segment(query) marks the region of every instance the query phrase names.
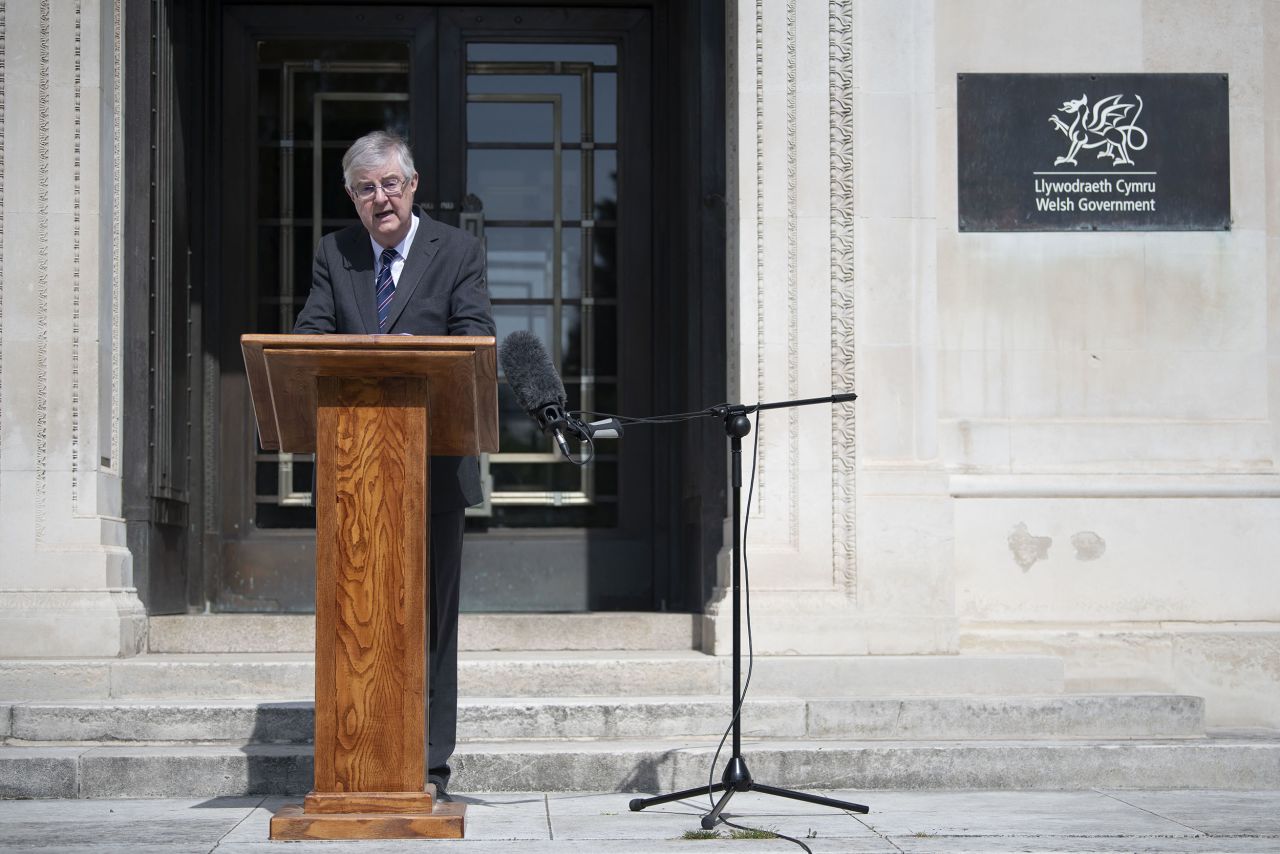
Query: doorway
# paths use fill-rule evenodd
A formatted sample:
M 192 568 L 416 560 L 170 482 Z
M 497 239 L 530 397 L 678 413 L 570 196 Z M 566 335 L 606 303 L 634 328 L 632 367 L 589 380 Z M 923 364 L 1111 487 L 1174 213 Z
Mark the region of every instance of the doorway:
M 220 373 L 218 413 L 219 546 L 208 586 L 212 608 L 227 611 L 311 611 L 314 607 L 314 512 L 310 506 L 312 459 L 266 452 L 257 444 L 237 342 L 242 332 L 288 332 L 309 291 L 311 255 L 321 236 L 357 221 L 341 185 L 341 155 L 356 137 L 373 128 L 390 128 L 410 140 L 421 178 L 416 200 L 425 214 L 476 233 L 486 244 L 490 290 L 499 339 L 517 328 L 538 334 L 554 357 L 573 408 L 648 414 L 666 402 L 653 376 L 664 331 L 652 314 L 667 288 L 654 286 L 654 137 L 651 9 L 225 6 L 222 18 L 222 199 L 220 280 L 228 285 L 216 291 Z M 469 512 L 464 564 L 463 609 L 494 611 L 650 610 L 672 605 L 671 528 L 677 524 L 683 483 L 669 476 L 674 440 L 642 430 L 600 453 L 587 469 L 564 464 L 502 385 L 500 389 L 501 453 L 485 457 L 486 502 Z

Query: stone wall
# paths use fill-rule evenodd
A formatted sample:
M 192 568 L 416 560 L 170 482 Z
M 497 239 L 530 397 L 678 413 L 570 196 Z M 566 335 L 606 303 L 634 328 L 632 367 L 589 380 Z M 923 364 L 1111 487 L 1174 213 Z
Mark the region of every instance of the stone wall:
M 118 227 L 120 24 L 118 4 L 96 0 L 0 2 L 0 259 L 0 544 L 0 648 L 6 656 L 113 656 L 137 653 L 145 640 L 145 615 L 133 588 L 121 509 L 119 251 Z
M 1280 725 L 1280 596 L 1280 487 L 1275 458 L 1280 432 L 1280 298 L 1280 4 L 1271 0 L 946 0 L 867 0 L 813 4 L 784 0 L 741 0 L 730 5 L 732 220 L 732 393 L 749 402 L 858 390 L 856 428 L 825 408 L 764 415 L 750 541 L 756 650 L 811 653 L 1049 652 L 1064 656 L 1070 688 L 1201 692 L 1212 724 Z M 1220 72 L 1229 74 L 1232 228 L 1226 233 L 960 234 L 956 208 L 956 74 L 965 72 Z M 714 648 L 727 644 L 726 620 L 715 618 Z

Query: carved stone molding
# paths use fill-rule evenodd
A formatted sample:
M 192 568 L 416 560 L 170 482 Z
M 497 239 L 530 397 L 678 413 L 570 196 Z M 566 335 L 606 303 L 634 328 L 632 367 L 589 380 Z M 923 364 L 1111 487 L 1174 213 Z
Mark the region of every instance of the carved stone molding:
M 6 176 L 5 161 L 5 106 L 7 99 L 6 74 L 6 2 L 0 0 L 0 435 L 3 435 L 3 426 L 5 407 L 3 383 L 3 362 L 4 294 L 6 282 L 4 277 L 5 239 L 4 189 Z
M 800 358 L 798 256 L 797 150 L 797 0 L 788 0 L 786 11 L 787 41 L 787 77 L 786 96 L 787 152 L 786 161 L 787 175 L 786 226 L 787 248 L 787 398 L 799 399 L 799 364 Z M 799 454 L 799 412 L 793 408 L 788 411 L 788 542 L 793 548 L 799 545 L 800 487 Z
M 51 110 L 51 23 L 50 0 L 41 0 L 39 21 L 38 129 L 37 171 L 37 290 L 36 337 L 37 363 L 35 417 L 36 426 L 35 495 L 35 540 L 37 544 L 44 542 L 47 516 L 48 423 L 49 340 L 49 249 L 50 227 L 49 214 Z
M 133 589 L 97 588 L 76 590 L 29 589 L 25 590 L 0 590 L 0 642 L 7 654 L 15 658 L 104 658 L 108 660 L 138 654 L 146 649 L 147 623 L 146 612 Z
M 53 233 L 48 210 L 57 203 L 50 198 L 51 171 L 56 157 L 52 136 L 53 106 L 53 20 L 50 0 L 41 0 L 39 20 L 40 34 L 38 90 L 38 172 L 37 307 L 36 318 L 37 374 L 36 378 L 35 543 L 47 543 L 48 500 L 50 455 L 49 442 L 49 419 L 51 408 L 50 347 L 57 343 L 50 340 L 52 306 L 49 293 L 61 290 L 65 283 L 50 281 L 50 257 L 56 243 L 58 251 L 68 253 L 70 267 L 70 376 L 53 378 L 54 388 L 69 380 L 70 400 L 70 515 L 80 515 L 81 485 L 83 468 L 82 451 L 83 394 L 82 389 L 82 296 L 83 180 L 82 165 L 83 51 L 83 0 L 75 0 L 71 7 L 73 32 L 71 41 L 73 74 L 71 129 L 72 158 L 69 164 L 57 163 L 57 169 L 69 168 L 71 175 L 71 234 Z
M 132 589 L 106 588 L 85 589 L 13 589 L 0 591 L 0 610 L 24 612 L 34 612 L 56 610 L 99 610 L 113 606 L 131 609 L 138 607 Z
M 765 350 L 764 346 L 766 306 L 765 297 L 764 246 L 764 196 L 765 150 L 764 127 L 764 0 L 755 0 L 755 116 L 756 138 L 755 163 L 755 218 L 756 232 L 755 255 L 756 293 L 756 350 L 757 400 L 765 399 Z M 756 497 L 758 512 L 765 513 L 768 476 L 767 454 L 759 453 L 766 428 L 761 419 L 756 418 L 756 434 L 755 475 L 758 486 Z
M 1280 499 L 1280 474 L 1191 474 L 1167 475 L 1103 474 L 995 474 L 952 474 L 948 479 L 948 494 L 959 499 L 1199 499 L 1220 498 L 1243 499 Z
M 797 56 L 798 45 L 797 0 L 787 0 L 785 8 L 785 58 L 786 78 L 785 101 L 785 247 L 776 247 L 785 252 L 786 346 L 786 397 L 798 398 L 800 357 L 798 258 L 798 153 L 797 149 L 798 89 Z M 770 248 L 766 242 L 765 215 L 766 156 L 765 51 L 765 21 L 763 0 L 756 0 L 755 51 L 756 161 L 755 165 L 756 241 L 755 245 L 757 400 L 767 400 L 770 396 L 766 383 L 767 374 L 766 321 L 770 307 L 765 270 L 765 255 Z M 799 448 L 799 413 L 793 409 L 786 413 L 786 477 L 787 542 L 794 547 L 799 543 L 800 494 Z M 769 494 L 770 470 L 767 436 L 773 425 L 758 416 L 756 420 L 756 510 L 763 514 L 773 497 Z
M 111 328 L 110 333 L 111 383 L 110 412 L 99 413 L 99 418 L 108 417 L 110 426 L 110 447 L 107 469 L 113 475 L 121 474 L 121 417 L 123 386 L 123 367 L 122 354 L 123 342 L 122 293 L 123 271 L 123 213 L 122 198 L 123 142 L 122 126 L 124 75 L 123 56 L 123 0 L 113 0 L 112 73 L 112 141 L 110 283 Z
M 81 418 L 82 414 L 81 373 L 81 278 L 82 136 L 82 0 L 76 0 L 74 11 L 74 40 L 73 146 L 72 183 L 73 190 L 72 211 L 72 347 L 71 382 L 71 494 L 72 513 L 80 513 L 81 449 Z
M 832 388 L 837 392 L 855 390 L 854 327 L 854 80 L 852 0 L 829 0 L 830 185 L 831 351 Z M 851 600 L 857 599 L 856 526 L 856 437 L 854 408 L 837 406 L 832 409 L 833 462 L 832 529 L 834 580 Z

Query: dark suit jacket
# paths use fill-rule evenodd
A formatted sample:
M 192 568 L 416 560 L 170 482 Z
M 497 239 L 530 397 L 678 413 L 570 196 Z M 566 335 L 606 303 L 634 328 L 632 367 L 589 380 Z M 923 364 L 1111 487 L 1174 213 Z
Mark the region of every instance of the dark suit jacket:
M 414 207 L 420 222 L 391 302 L 387 334 L 494 336 L 495 332 L 486 285 L 484 246 L 465 231 L 431 220 L 421 209 Z M 314 259 L 312 289 L 292 331 L 299 333 L 375 334 L 379 333 L 375 300 L 375 260 L 368 233 L 361 224 L 322 237 Z M 431 457 L 431 513 L 459 510 L 482 501 L 478 461 L 475 457 Z

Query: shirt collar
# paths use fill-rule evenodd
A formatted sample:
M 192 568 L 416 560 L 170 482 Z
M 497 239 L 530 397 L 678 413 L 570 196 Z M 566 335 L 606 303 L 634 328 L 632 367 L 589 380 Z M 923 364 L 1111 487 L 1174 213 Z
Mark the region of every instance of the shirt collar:
M 393 247 L 396 251 L 400 259 L 407 260 L 408 254 L 418 228 L 419 222 L 419 218 L 417 214 L 411 212 L 411 227 L 403 240 Z M 384 248 L 379 244 L 370 236 L 370 240 L 375 259 L 379 259 Z

